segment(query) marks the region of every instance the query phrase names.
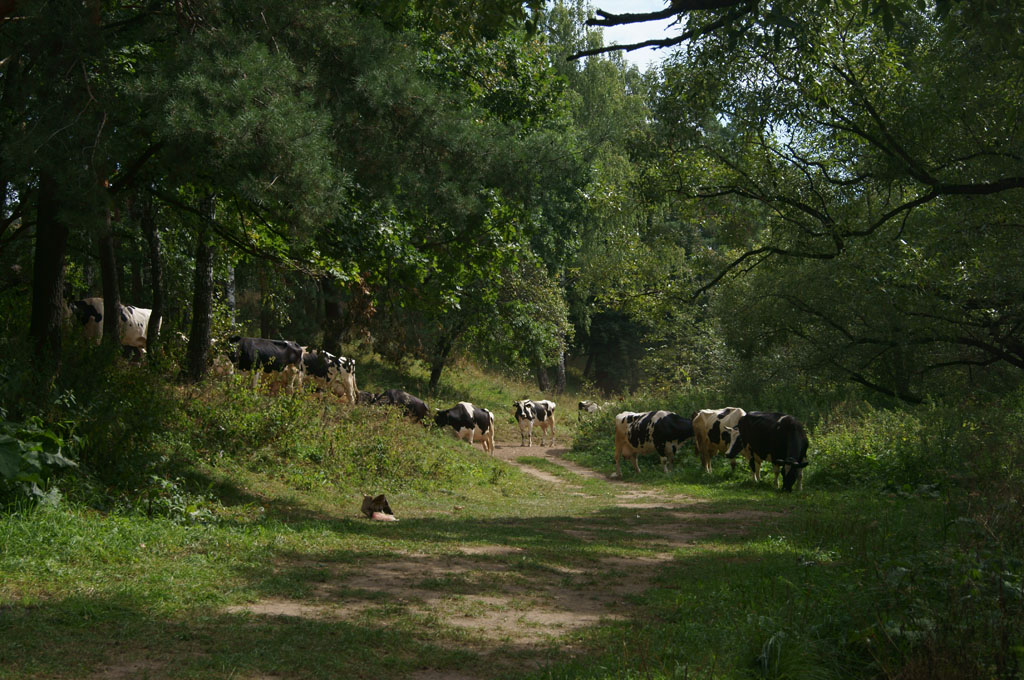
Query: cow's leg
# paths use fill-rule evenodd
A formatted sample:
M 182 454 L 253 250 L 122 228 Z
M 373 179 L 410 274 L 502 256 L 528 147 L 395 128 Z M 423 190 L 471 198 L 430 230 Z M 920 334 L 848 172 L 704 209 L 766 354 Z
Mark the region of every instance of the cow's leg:
M 260 380 L 260 369 L 256 367 L 253 367 L 252 372 L 251 384 L 251 388 L 255 391 L 258 387 Z
M 774 479 L 774 488 L 779 489 L 779 478 L 782 467 L 773 461 Z

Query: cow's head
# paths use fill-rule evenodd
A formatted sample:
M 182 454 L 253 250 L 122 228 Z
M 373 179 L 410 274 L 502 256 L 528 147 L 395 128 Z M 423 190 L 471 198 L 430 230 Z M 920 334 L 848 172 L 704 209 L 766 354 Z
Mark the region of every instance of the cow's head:
M 97 323 L 101 322 L 103 317 L 99 309 L 87 300 L 78 300 L 70 303 L 67 308 L 70 314 L 83 326 L 91 320 Z
M 725 441 L 729 442 L 729 446 L 726 452 L 725 457 L 729 459 L 735 459 L 745 447 L 745 444 L 742 436 L 739 432 L 737 428 L 727 428 L 722 428 L 721 434 L 721 438 Z
M 447 410 L 436 410 L 434 416 L 434 420 L 435 424 L 439 427 L 444 427 L 447 422 Z
M 535 406 L 531 400 L 521 400 L 513 403 L 514 413 L 516 420 L 534 420 L 536 416 L 535 410 Z
M 782 465 L 783 479 L 782 491 L 791 492 L 795 484 L 800 481 L 803 473 L 803 468 L 808 465 L 807 455 L 808 441 L 801 423 L 791 416 L 786 415 L 779 419 L 777 427 L 785 436 L 787 445 L 786 458 Z

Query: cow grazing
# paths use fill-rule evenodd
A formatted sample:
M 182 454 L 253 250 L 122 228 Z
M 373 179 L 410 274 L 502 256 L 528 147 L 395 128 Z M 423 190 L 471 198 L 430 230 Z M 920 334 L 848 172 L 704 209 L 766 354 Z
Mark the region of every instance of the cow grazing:
M 405 413 L 405 417 L 412 422 L 421 422 L 426 416 L 429 411 L 428 405 L 422 400 L 402 390 L 396 389 L 389 389 L 374 398 L 373 403 L 383 405 L 399 405 L 403 407 Z
M 362 390 L 358 390 L 356 400 L 358 404 L 370 405 L 375 403 L 379 395 L 377 395 L 372 392 Z
M 533 400 L 525 399 L 513 403 L 514 416 L 519 426 L 521 437 L 521 446 L 532 446 L 532 435 L 535 424 L 541 429 L 541 446 L 544 446 L 545 435 L 550 432 L 550 446 L 554 446 L 555 440 L 555 424 L 554 411 L 557 404 L 548 400 Z
M 632 459 L 635 469 L 639 474 L 638 455 L 657 451 L 664 469 L 667 475 L 674 461 L 674 455 L 681 447 L 684 441 L 693 436 L 693 428 L 690 420 L 668 411 L 661 410 L 644 413 L 622 412 L 615 417 L 615 448 L 616 476 L 621 477 L 620 458 Z
M 696 452 L 705 471 L 711 474 L 711 458 L 717 453 L 728 451 L 734 434 L 731 430 L 745 413 L 743 409 L 732 407 L 719 409 L 705 409 L 697 411 L 691 416 L 693 425 Z M 732 459 L 732 469 L 736 468 L 736 460 Z
M 304 349 L 294 341 L 235 336 L 228 341 L 235 344 L 230 357 L 232 363 L 239 370 L 253 372 L 252 384 L 253 390 L 258 386 L 261 373 L 280 373 L 286 385 L 286 389 L 291 393 L 302 386 Z
M 451 426 L 454 430 L 456 437 L 470 443 L 481 442 L 483 446 L 484 451 L 494 453 L 494 421 L 493 414 L 487 409 L 475 406 L 469 402 L 460 402 L 454 407 L 436 412 L 434 420 L 439 427 Z
M 122 347 L 132 348 L 140 355 L 144 353 L 147 346 L 147 329 L 152 310 L 128 305 L 120 305 L 119 326 Z M 103 298 L 95 297 L 72 302 L 68 306 L 68 310 L 83 327 L 87 338 L 95 340 L 97 345 L 102 341 L 104 305 Z
M 602 407 L 595 402 L 585 400 L 578 402 L 578 421 L 582 420 L 584 414 L 590 414 L 598 412 Z
M 791 415 L 765 412 L 749 412 L 739 419 L 736 428 L 737 433 L 725 457 L 734 459 L 741 453 L 749 460 L 754 481 L 760 481 L 760 466 L 762 461 L 771 461 L 774 467 L 775 477 L 774 484 L 777 489 L 780 470 L 783 476 L 783 491 L 791 492 L 795 483 L 802 490 L 803 468 L 808 465 L 807 454 L 809 443 L 802 424 Z
M 303 354 L 302 361 L 305 372 L 316 382 L 329 391 L 354 404 L 358 398 L 358 392 L 355 376 L 355 359 L 334 355 L 324 350 L 308 350 Z

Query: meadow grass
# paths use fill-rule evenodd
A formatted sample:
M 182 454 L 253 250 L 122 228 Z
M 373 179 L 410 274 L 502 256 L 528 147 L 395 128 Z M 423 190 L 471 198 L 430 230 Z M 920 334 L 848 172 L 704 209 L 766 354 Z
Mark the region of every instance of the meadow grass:
M 711 476 L 702 473 L 692 452 L 679 457 L 672 475 L 643 458 L 640 475 L 624 468 L 628 483 L 685 504 L 685 517 L 665 507 L 632 508 L 613 503 L 621 483 L 586 478 L 538 456 L 524 455 L 517 462 L 549 472 L 570 485 L 542 482 L 435 429 L 405 423 L 394 410 L 346 406 L 316 393 L 271 396 L 234 377 L 193 386 L 160 386 L 159 376 L 126 367 L 132 387 L 101 402 L 142 409 L 147 400 L 161 409 L 149 427 L 94 436 L 87 457 L 106 473 L 137 466 L 132 487 L 102 488 L 81 470 L 65 473 L 66 502 L 57 507 L 17 504 L 0 516 L 0 671 L 5 678 L 159 677 L 332 677 L 457 673 L 484 678 L 897 678 L 1016 677 L 1021 669 L 1024 596 L 1019 490 L 1010 471 L 996 491 L 962 489 L 963 476 L 942 483 L 915 483 L 941 477 L 918 454 L 935 443 L 923 410 L 898 444 L 886 440 L 895 419 L 874 422 L 821 418 L 811 436 L 830 473 L 808 477 L 803 493 L 784 493 L 717 458 Z M 639 580 L 615 610 L 629 615 L 549 634 L 526 646 L 450 623 L 453 616 L 479 616 L 482 597 L 495 611 L 525 613 L 557 588 L 596 593 Z M 567 458 L 606 475 L 614 470 L 609 413 L 601 412 L 575 426 L 575 416 L 561 420 L 576 436 Z M 446 393 L 496 408 L 521 396 L 527 385 L 486 380 L 486 372 L 470 369 L 466 385 Z M 987 441 L 975 415 L 962 414 L 944 429 L 950 447 Z M 400 522 L 372 523 L 358 514 L 362 493 L 386 493 Z M 364 579 L 402 563 L 411 569 L 405 591 L 370 587 Z M 93 409 L 82 423 L 86 431 L 100 433 L 114 415 Z M 667 548 L 656 531 L 667 528 L 693 534 L 684 546 Z M 871 476 L 847 476 L 867 455 L 880 460 Z M 368 376 L 367 383 L 384 389 L 392 381 Z M 102 448 L 128 442 L 138 453 Z M 117 380 L 109 375 L 95 389 L 110 390 Z M 659 568 L 634 571 L 629 560 Z M 363 608 L 341 613 L 350 600 Z

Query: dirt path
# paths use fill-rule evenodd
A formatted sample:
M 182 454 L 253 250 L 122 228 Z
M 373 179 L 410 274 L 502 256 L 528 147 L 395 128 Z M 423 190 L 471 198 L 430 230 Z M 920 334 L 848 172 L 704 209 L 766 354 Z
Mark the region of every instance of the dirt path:
M 428 627 L 445 632 L 434 644 L 472 652 L 479 661 L 454 671 L 425 668 L 406 676 L 418 680 L 466 680 L 492 677 L 504 670 L 538 667 L 573 653 L 572 632 L 603 620 L 624 619 L 638 614 L 633 597 L 653 585 L 657 572 L 677 551 L 712 531 L 723 532 L 723 523 L 708 527 L 698 498 L 668 495 L 625 481 L 614 480 L 564 459 L 565 448 L 524 447 L 508 442 L 496 444 L 496 457 L 571 494 L 588 495 L 584 485 L 591 479 L 609 483 L 601 493 L 607 500 L 593 513 L 576 516 L 489 521 L 508 528 L 506 542 L 467 541 L 441 554 L 397 553 L 373 564 L 317 564 L 329 574 L 319 585 L 314 597 L 300 600 L 265 600 L 236 609 L 259 615 L 295 616 L 378 624 L 389 616 L 420 617 Z M 523 457 L 541 458 L 568 471 L 571 475 L 557 475 L 517 460 Z M 741 532 L 751 518 L 717 516 L 728 524 L 724 531 Z

